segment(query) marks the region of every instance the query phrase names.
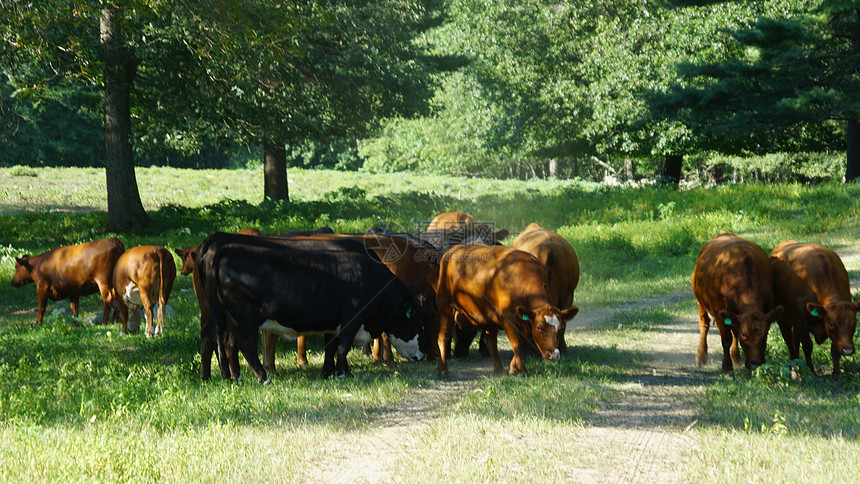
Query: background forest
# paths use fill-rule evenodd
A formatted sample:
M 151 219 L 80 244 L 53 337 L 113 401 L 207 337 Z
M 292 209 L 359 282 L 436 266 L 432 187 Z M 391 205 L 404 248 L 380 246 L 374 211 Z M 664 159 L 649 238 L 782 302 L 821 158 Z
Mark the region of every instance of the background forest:
M 840 0 L 692 1 L 615 0 L 611 1 L 457 0 L 260 2 L 153 0 L 116 5 L 133 78 L 130 95 L 131 145 L 135 164 L 199 168 L 260 166 L 267 142 L 283 147 L 286 166 L 379 172 L 410 172 L 511 178 L 660 179 L 680 170 L 690 182 L 759 181 L 816 181 L 853 179 L 848 144 L 857 136 L 859 17 L 854 2 Z M 3 0 L 0 91 L 0 166 L 105 166 L 104 94 L 107 62 L 104 35 L 105 6 L 87 1 L 26 3 Z

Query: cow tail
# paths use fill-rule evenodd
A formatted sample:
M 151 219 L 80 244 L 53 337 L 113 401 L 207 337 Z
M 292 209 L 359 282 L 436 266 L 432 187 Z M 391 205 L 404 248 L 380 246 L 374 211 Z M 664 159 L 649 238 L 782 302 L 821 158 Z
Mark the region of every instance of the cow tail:
M 164 249 L 158 251 L 159 263 L 159 277 L 160 281 L 159 286 L 158 302 L 159 304 L 157 318 L 159 325 L 162 326 L 165 318 L 166 306 L 170 288 L 167 285 L 165 257 L 168 256 L 172 258 L 172 255 Z

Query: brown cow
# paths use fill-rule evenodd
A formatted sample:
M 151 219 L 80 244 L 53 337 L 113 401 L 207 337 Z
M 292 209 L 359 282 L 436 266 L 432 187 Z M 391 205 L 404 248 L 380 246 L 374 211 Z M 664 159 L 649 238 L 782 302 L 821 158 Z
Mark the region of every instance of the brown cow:
M 512 247 L 529 253 L 538 258 L 547 270 L 548 295 L 550 304 L 560 309 L 565 309 L 573 306 L 574 292 L 579 282 L 580 268 L 576 253 L 567 240 L 555 233 L 542 228 L 536 223 L 532 223 L 513 240 Z M 566 323 L 562 321 L 559 334 L 558 346 L 561 353 L 565 354 L 567 349 L 564 337 Z
M 700 341 L 697 356 L 697 363 L 701 366 L 707 362 L 707 336 L 711 318 L 717 322 L 723 348 L 722 371 L 729 372 L 741 365 L 738 349 L 738 341 L 744 351 L 746 368 L 754 369 L 764 363 L 767 335 L 771 324 L 783 315 L 783 306 L 774 306 L 772 269 L 767 253 L 756 244 L 726 232 L 715 237 L 700 249 L 692 276 L 692 286 L 699 308 Z
M 475 225 L 476 221 L 474 217 L 464 212 L 444 212 L 435 216 L 428 225 L 426 231 L 443 229 L 454 230 Z
M 500 373 L 504 371 L 498 352 L 497 335 L 499 328 L 504 330 L 511 344 L 513 355 L 509 369 L 510 374 L 518 375 L 526 371 L 521 358 L 521 344 L 531 338 L 544 358 L 550 360 L 558 359 L 558 331 L 563 322 L 572 318 L 579 312 L 576 306 L 561 310 L 550 304 L 546 283 L 546 269 L 533 255 L 508 247 L 465 244 L 454 247 L 442 257 L 437 292 L 438 343 L 440 355 L 438 370 L 443 376 L 448 374 L 447 360 L 456 311 L 460 313 L 458 324 L 469 324 L 483 330 L 488 351 L 493 360 L 495 372 Z
M 72 312 L 76 318 L 79 313 L 79 298 L 98 292 L 102 297 L 104 308 L 101 324 L 106 324 L 111 308 L 111 279 L 115 264 L 124 251 L 123 243 L 118 238 L 110 238 L 69 246 L 56 248 L 35 256 L 25 255 L 16 259 L 15 272 L 11 281 L 12 286 L 19 287 L 35 281 L 39 307 L 37 325 L 42 322 L 48 299 L 55 300 L 69 298 Z
M 780 243 L 770 254 L 773 265 L 775 299 L 785 307 L 785 314 L 778 324 L 789 350 L 790 359 L 798 359 L 801 342 L 807 366 L 814 372 L 811 356 L 813 346 L 810 333 L 814 334 L 816 342 L 820 344 L 829 337 L 831 341 L 831 354 L 834 378 L 840 375 L 840 357 L 853 354 L 857 312 L 860 308 L 860 302 L 852 303 L 848 274 L 839 256 L 830 249 L 817 244 L 806 244 L 791 240 Z
M 171 290 L 176 277 L 176 267 L 172 255 L 166 248 L 159 246 L 138 246 L 127 250 L 117 261 L 113 278 L 113 294 L 121 319 L 121 336 L 128 333 L 127 325 L 130 309 L 134 310 L 139 307 L 143 307 L 146 320 L 146 337 L 162 335 L 163 331 L 164 313 Z M 153 310 L 156 303 L 158 304 L 157 325 L 153 331 Z
M 373 252 L 388 268 L 392 273 L 408 287 L 413 286 L 418 289 L 420 296 L 432 303 L 436 298 L 436 287 L 441 256 L 434 250 L 414 244 L 404 239 L 373 235 L 329 234 L 321 234 L 308 237 L 289 237 L 294 241 L 308 240 L 328 240 L 347 239 L 361 242 L 368 250 Z M 268 369 L 274 369 L 275 361 L 275 347 L 279 335 L 263 331 L 262 339 L 263 351 L 263 366 Z M 376 361 L 382 359 L 388 366 L 394 363 L 393 354 L 385 332 L 381 337 L 374 340 L 373 356 Z M 297 362 L 301 367 L 307 364 L 305 336 L 297 336 Z M 429 347 L 425 352 L 432 352 L 435 348 Z

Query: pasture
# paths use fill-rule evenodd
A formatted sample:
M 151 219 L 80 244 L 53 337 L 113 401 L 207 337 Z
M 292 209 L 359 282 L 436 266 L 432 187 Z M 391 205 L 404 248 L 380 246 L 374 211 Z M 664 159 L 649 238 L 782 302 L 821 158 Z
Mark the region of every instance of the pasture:
M 582 275 L 575 300 L 581 312 L 568 327 L 569 355 L 556 362 L 527 359 L 528 377 L 492 376 L 490 361 L 476 355 L 450 361 L 451 380 L 438 380 L 435 362 L 398 362 L 393 368 L 374 364 L 355 349 L 350 353 L 351 379 L 321 380 L 321 340 L 311 339 L 309 369 L 295 366 L 295 343 L 279 341 L 272 386 L 259 386 L 242 360 L 245 382 L 199 381 L 199 314 L 189 277 L 178 276 L 169 304 L 175 310 L 161 338 L 147 339 L 141 334 L 119 337 L 119 325 L 93 326 L 64 314 L 65 303 L 50 303 L 44 323 L 35 329 L 35 286 L 10 287 L 15 256 L 102 237 L 105 203 L 104 172 L 96 169 L 2 168 L 0 172 L 0 427 L 0 481 L 317 482 L 337 477 L 348 482 L 737 482 L 856 482 L 860 459 L 860 367 L 856 356 L 843 358 L 843 379 L 830 379 L 829 344 L 817 345 L 813 357 L 821 376 L 812 376 L 801 362 L 791 362 L 776 325 L 770 329 L 766 365 L 753 372 L 719 373 L 721 350 L 715 326 L 709 335 L 710 361 L 703 369 L 694 366 L 699 326 L 689 279 L 699 247 L 720 231 L 733 231 L 769 249 L 786 238 L 827 245 L 843 256 L 856 300 L 860 276 L 860 187 L 854 185 L 737 185 L 677 191 L 657 188 L 623 188 L 573 181 L 523 181 L 290 170 L 291 203 L 261 203 L 261 170 L 196 171 L 165 168 L 138 168 L 140 191 L 153 222 L 146 232 L 120 235 L 126 247 L 156 243 L 172 250 L 197 244 L 213 231 L 255 227 L 269 233 L 329 226 L 338 232 L 361 232 L 376 223 L 409 230 L 445 210 L 462 210 L 513 234 L 534 221 L 568 239 L 579 254 Z M 96 296 L 81 299 L 86 317 L 98 310 Z

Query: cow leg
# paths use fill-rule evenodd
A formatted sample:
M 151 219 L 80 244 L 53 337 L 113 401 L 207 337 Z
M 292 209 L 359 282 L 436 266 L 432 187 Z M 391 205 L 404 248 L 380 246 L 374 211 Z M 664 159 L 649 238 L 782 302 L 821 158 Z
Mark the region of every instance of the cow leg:
M 103 313 L 100 324 L 103 325 L 107 324 L 110 316 L 112 307 L 111 306 L 112 295 L 111 294 L 110 284 L 99 281 L 97 281 L 97 286 L 98 284 L 100 294 L 103 301 Z
M 145 331 L 147 339 L 148 338 L 155 336 L 153 329 L 153 303 L 148 293 L 144 288 L 139 286 L 139 294 L 144 312 L 146 323 Z
M 704 366 L 708 360 L 708 349 L 707 336 L 710 325 L 710 318 L 708 314 L 699 303 L 699 319 L 700 339 L 697 353 L 696 360 L 698 366 Z
M 120 321 L 121 325 L 120 334 L 122 336 L 128 334 L 127 323 L 128 323 L 129 313 L 128 306 L 123 302 L 121 297 L 117 299 L 117 309 L 120 316 Z
M 155 332 L 157 336 L 163 335 L 163 325 L 165 317 L 166 306 L 166 302 L 159 301 L 158 305 L 157 316 L 157 324 Z
M 38 309 L 38 313 L 36 325 L 37 327 L 43 320 L 44 314 L 46 309 L 48 297 L 48 288 L 46 285 L 41 287 L 37 287 Z
M 342 335 L 339 339 L 339 343 L 337 346 L 337 378 L 345 378 L 351 375 L 348 365 L 347 355 L 351 348 L 354 338 L 349 335 L 345 337 Z
M 723 325 L 718 327 L 720 330 L 720 337 L 723 350 L 722 371 L 725 372 L 732 372 L 734 368 L 733 361 L 732 351 L 737 351 L 737 344 L 736 339 L 729 328 Z
M 201 332 L 201 338 L 200 351 L 201 357 L 200 378 L 203 380 L 208 380 L 211 376 L 211 360 L 214 350 L 215 343 L 213 338 L 211 338 L 207 330 L 203 329 Z
M 833 368 L 832 375 L 833 379 L 838 379 L 841 374 L 840 362 L 841 354 L 835 342 L 831 342 L 831 356 Z
M 339 339 L 337 336 L 330 334 L 324 334 L 324 360 L 322 372 L 323 379 L 328 379 L 334 371 L 335 365 L 334 359 L 338 349 L 339 343 Z
M 793 329 L 794 325 L 793 322 L 788 320 L 788 316 L 784 316 L 782 320 L 778 322 L 779 329 L 789 351 L 790 361 L 799 358 L 799 353 L 797 343 L 800 343 L 795 338 Z
M 732 340 L 730 348 L 730 354 L 732 362 L 734 367 L 739 368 L 745 365 L 740 358 L 738 343 L 739 343 L 738 337 L 731 331 L 728 332 L 732 335 Z
M 467 357 L 469 354 L 469 349 L 471 344 L 478 332 L 479 331 L 471 327 L 467 328 L 462 328 L 458 325 L 456 328 L 456 340 L 454 346 L 453 355 L 458 358 Z M 470 324 L 469 322 L 464 324 Z
M 79 297 L 77 296 L 73 296 L 71 297 L 70 298 L 70 308 L 72 312 L 73 316 L 77 318 L 79 315 Z
M 437 329 L 438 327 L 437 342 L 440 358 L 437 366 L 439 375 L 445 377 L 449 374 L 448 370 L 447 361 L 449 357 L 451 340 L 453 328 L 453 317 L 450 309 L 438 311 L 438 320 Z M 439 308 L 446 307 L 439 303 Z
M 260 337 L 262 342 L 263 358 L 263 367 L 270 371 L 275 371 L 275 358 L 276 344 L 279 337 L 278 335 L 269 331 L 263 330 L 260 333 Z
M 808 367 L 813 374 L 816 374 L 811 357 L 814 345 L 808 332 L 801 332 L 796 330 L 795 335 L 796 340 L 795 343 L 794 350 L 798 355 L 791 358 L 794 359 L 799 358 L 799 348 L 802 345 L 805 360 Z
M 271 383 L 266 371 L 263 367 L 257 352 L 257 336 L 258 332 L 254 330 L 240 338 L 240 342 L 239 349 L 245 358 L 246 361 L 251 368 L 257 378 L 263 385 L 267 385 Z
M 495 374 L 504 374 L 504 368 L 501 362 L 500 357 L 498 352 L 497 331 L 484 331 L 481 335 L 482 340 L 485 342 L 485 346 L 492 360 Z M 511 364 L 511 368 L 510 372 L 512 372 L 515 365 L 514 361 L 517 357 L 515 351 Z
M 381 345 L 383 361 L 385 365 L 390 366 L 394 365 L 395 362 L 394 359 L 390 341 L 388 333 L 383 332 L 378 340 L 381 341 Z
M 297 340 L 297 365 L 301 368 L 306 368 L 308 365 L 307 357 L 306 340 L 306 336 L 298 336 Z
M 567 346 L 564 338 L 566 330 L 566 322 L 562 321 L 559 325 L 558 334 L 558 344 L 557 346 L 559 350 L 560 354 L 565 355 L 567 354 Z

